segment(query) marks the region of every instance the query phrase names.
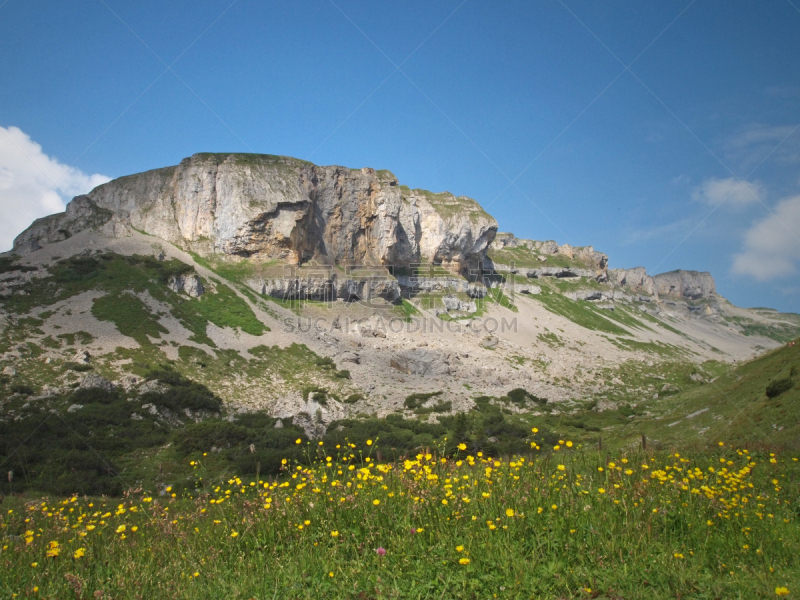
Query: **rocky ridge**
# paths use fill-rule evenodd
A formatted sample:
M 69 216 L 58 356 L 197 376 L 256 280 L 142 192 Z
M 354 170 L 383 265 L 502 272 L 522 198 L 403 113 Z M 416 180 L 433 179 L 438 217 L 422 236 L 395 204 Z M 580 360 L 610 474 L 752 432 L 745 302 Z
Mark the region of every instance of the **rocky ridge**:
M 212 363 L 229 375 L 223 381 L 203 380 L 228 402 L 244 410 L 261 409 L 315 431 L 342 417 L 404 410 L 403 398 L 418 392 L 439 394 L 425 408 L 447 404 L 455 412 L 470 409 L 479 395 L 495 397 L 520 387 L 556 403 L 610 394 L 622 384 L 608 373 L 622 363 L 637 362 L 649 367 L 662 359 L 694 362 L 743 359 L 777 344 L 763 334 L 777 323 L 788 333 L 794 326 L 787 316 L 736 308 L 717 295 L 711 275 L 682 270 L 650 277 L 643 268 L 608 269 L 608 256 L 591 248 L 516 238 L 513 234 L 496 233 L 497 223 L 472 199 L 405 188 L 387 171 L 322 167 L 283 157 L 200 154 L 176 166 L 121 178 L 74 199 L 64 213 L 38 220 L 15 240 L 16 263 L 0 273 L 0 298 L 10 306 L 71 256 L 102 263 L 103 256 L 146 257 L 153 264 L 183 264 L 177 273 L 159 280 L 154 271 L 149 292 L 123 289 L 118 297 L 144 306 L 161 333 L 137 343 L 138 330 L 125 333 L 95 307 L 107 292 L 88 281 L 82 293 L 19 314 L 2 312 L 4 332 L 13 336 L 17 322 L 40 322 L 27 339 L 42 352 L 37 359 L 95 367 L 110 381 L 123 381 L 129 354 L 140 348 L 193 370 L 193 377 L 209 377 L 202 364 Z M 263 332 L 246 333 L 234 316 L 207 326 L 206 337 L 199 337 L 178 315 L 196 305 L 208 307 L 224 290 L 265 326 Z M 32 350 L 14 339 L 0 357 L 9 377 L 27 376 Z M 302 358 L 288 352 L 295 344 L 324 359 Z M 663 391 L 649 384 L 640 386 L 644 398 Z M 282 367 L 282 360 L 304 365 L 300 374 Z M 156 301 L 151 292 L 167 289 L 171 299 Z M 507 330 L 488 329 L 492 322 L 514 324 Z M 236 371 L 245 365 L 259 363 L 248 376 Z M 75 371 L 67 371 L 63 383 L 77 384 Z M 267 299 L 322 302 L 285 304 Z M 318 396 L 324 388 L 338 397 Z
M 335 166 L 323 167 L 288 157 L 236 154 L 195 154 L 178 165 L 115 179 L 70 202 L 66 213 L 39 219 L 15 241 L 14 252 L 24 255 L 87 228 L 113 222 L 111 228 L 128 226 L 204 256 L 220 254 L 300 264 L 313 260 L 323 264 L 399 266 L 428 261 L 449 265 L 464 272 L 479 263 L 497 231 L 497 222 L 472 199 L 445 193 L 436 194 L 400 186 L 392 173 L 366 168 L 358 170 Z

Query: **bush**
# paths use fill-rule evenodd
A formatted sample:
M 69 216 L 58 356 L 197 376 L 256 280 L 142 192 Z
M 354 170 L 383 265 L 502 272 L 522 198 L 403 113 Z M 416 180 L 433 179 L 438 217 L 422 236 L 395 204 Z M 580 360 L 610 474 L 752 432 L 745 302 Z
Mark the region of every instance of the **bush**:
M 332 358 L 328 357 L 320 357 L 315 360 L 315 365 L 321 367 L 325 369 L 331 369 L 335 368 L 335 364 Z
M 407 397 L 404 402 L 405 407 L 413 410 L 419 407 L 426 401 L 431 398 L 442 394 L 442 391 L 438 391 L 436 392 L 422 393 L 418 393 L 412 394 Z
M 312 400 L 322 405 L 327 405 L 328 395 L 328 390 L 323 388 L 315 387 L 307 387 L 302 390 L 304 400 Z
M 628 404 L 623 404 L 618 407 L 618 413 L 623 417 L 627 418 L 631 416 L 638 416 L 642 414 L 642 412 L 633 408 Z
M 430 407 L 419 407 L 415 410 L 416 414 L 421 415 L 433 413 L 441 413 L 448 412 L 452 410 L 452 404 L 451 400 L 446 402 L 440 402 Z
M 29 272 L 36 271 L 37 267 L 19 265 L 14 263 L 14 258 L 8 257 L 2 257 L 0 260 L 0 273 L 5 273 L 17 271 L 24 272 Z
M 766 394 L 768 398 L 774 398 L 784 393 L 793 387 L 793 383 L 791 378 L 784 378 L 782 379 L 777 379 L 770 382 L 766 387 Z
M 348 419 L 334 422 L 329 426 L 328 431 L 324 438 L 325 446 L 334 447 L 338 444 L 345 445 L 349 442 L 354 443 L 360 447 L 364 447 L 366 440 L 379 440 L 378 445 L 383 451 L 384 459 L 391 459 L 401 456 L 415 453 L 425 448 L 435 448 L 435 440 L 440 439 L 447 433 L 447 429 L 441 425 L 424 423 L 414 420 L 407 420 L 398 415 L 390 415 L 385 419 L 369 418 L 364 420 Z
M 82 405 L 97 404 L 110 404 L 119 399 L 119 393 L 115 390 L 110 391 L 100 388 L 90 388 L 78 389 L 69 396 L 69 402 Z
M 352 378 L 349 370 L 339 370 L 333 375 L 337 378 L 348 379 Z
M 99 261 L 92 257 L 84 256 L 75 256 L 58 263 L 55 268 L 50 270 L 53 272 L 55 280 L 60 283 L 77 283 L 87 281 L 99 275 L 102 267 Z
M 548 402 L 546 398 L 541 398 L 533 394 L 522 388 L 516 388 L 508 392 L 507 396 L 510 401 L 518 405 L 524 404 L 528 400 L 532 401 L 540 405 L 544 405 Z
M 11 386 L 10 391 L 13 393 L 24 395 L 31 395 L 35 392 L 29 385 L 20 383 L 16 383 Z
M 181 430 L 176 441 L 176 448 L 181 455 L 186 456 L 210 451 L 212 447 L 225 449 L 244 443 L 250 434 L 248 428 L 227 421 L 214 419 L 191 424 Z
M 214 413 L 219 413 L 222 407 L 222 400 L 203 385 L 186 378 L 177 372 L 167 367 L 149 371 L 147 378 L 167 385 L 170 389 L 164 392 L 149 392 L 142 395 L 141 399 L 143 403 L 149 403 L 166 408 L 174 412 L 178 412 L 184 409 L 208 411 Z
M 93 366 L 89 364 L 79 363 L 69 361 L 64 364 L 65 369 L 78 372 L 85 372 L 93 370 Z

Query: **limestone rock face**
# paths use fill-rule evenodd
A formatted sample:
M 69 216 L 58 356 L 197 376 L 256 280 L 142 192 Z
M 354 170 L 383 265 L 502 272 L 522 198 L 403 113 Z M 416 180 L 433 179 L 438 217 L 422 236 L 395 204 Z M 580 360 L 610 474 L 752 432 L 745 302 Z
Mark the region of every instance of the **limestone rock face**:
M 478 264 L 497 232 L 497 222 L 473 200 L 446 193 L 435 194 L 398 185 L 392 173 L 365 168 L 358 170 L 335 166 L 323 167 L 288 157 L 239 154 L 195 154 L 178 165 L 116 179 L 69 203 L 66 213 L 40 219 L 16 239 L 15 251 L 25 254 L 87 227 L 101 225 L 115 217 L 115 232 L 126 225 L 202 255 L 217 253 L 301 263 L 314 259 L 326 264 L 406 265 L 427 260 L 449 265 L 463 273 Z
M 574 247 L 568 244 L 558 245 L 554 240 L 540 241 L 517 238 L 511 233 L 497 233 L 490 247 L 494 250 L 502 250 L 508 248 L 526 248 L 534 253 L 541 255 L 540 260 L 546 260 L 547 255 L 562 255 L 582 262 L 592 268 L 599 270 L 606 270 L 608 263 L 608 255 L 594 250 L 593 246 L 579 247 Z
M 468 281 L 462 278 L 450 277 L 424 277 L 416 276 L 398 275 L 397 280 L 400 286 L 403 288 L 417 292 L 446 292 L 453 293 L 460 292 L 465 293 L 471 298 L 483 298 L 486 294 L 486 286 Z
M 196 274 L 186 274 L 182 275 L 174 276 L 169 280 L 168 285 L 171 289 L 177 293 L 183 292 L 192 297 L 198 297 L 205 293 L 205 290 L 200 277 Z
M 630 290 L 637 293 L 643 293 L 658 296 L 654 278 L 648 275 L 644 267 L 635 267 L 630 269 L 615 269 L 609 270 L 609 279 L 611 283 Z
M 399 299 L 401 293 L 399 284 L 396 280 L 387 278 L 343 278 L 318 276 L 314 277 L 282 278 L 265 279 L 253 278 L 246 281 L 247 285 L 257 293 L 285 300 L 297 300 L 334 301 L 340 299 L 347 301 L 362 300 L 369 300 L 375 298 L 381 298 L 392 303 Z
M 581 290 L 576 290 L 564 293 L 565 296 L 573 300 L 596 301 L 603 301 L 607 302 L 615 299 L 614 291 L 594 290 L 587 290 L 583 289 Z
M 65 212 L 41 218 L 36 220 L 14 240 L 13 249 L 16 254 L 24 256 L 39 249 L 48 244 L 62 241 L 83 230 L 88 228 L 101 226 L 110 221 L 113 215 L 111 211 L 98 207 L 96 203 L 87 196 L 77 196 L 68 205 Z
M 710 273 L 684 270 L 676 270 L 670 272 L 659 274 L 653 277 L 659 296 L 668 296 L 685 299 L 696 300 L 716 296 L 715 282 Z

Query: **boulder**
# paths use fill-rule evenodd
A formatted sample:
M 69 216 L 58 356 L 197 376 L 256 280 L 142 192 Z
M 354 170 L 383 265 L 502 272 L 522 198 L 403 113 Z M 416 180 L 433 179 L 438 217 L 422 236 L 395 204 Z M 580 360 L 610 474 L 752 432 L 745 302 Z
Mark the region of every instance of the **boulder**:
M 360 364 L 360 355 L 354 352 L 346 351 L 338 355 L 336 358 L 338 362 L 347 362 L 355 364 Z
M 499 343 L 499 339 L 495 336 L 490 335 L 485 337 L 481 340 L 480 345 L 484 348 L 490 349 L 496 347 Z
M 178 293 L 182 292 L 194 298 L 201 296 L 205 291 L 200 277 L 195 273 L 174 276 L 169 280 L 168 285 L 174 292 Z
M 83 378 L 79 386 L 80 389 L 98 388 L 108 392 L 113 391 L 115 387 L 112 382 L 97 374 L 93 373 L 88 373 Z
M 447 311 L 456 311 L 473 313 L 477 311 L 477 307 L 475 302 L 471 302 L 463 301 L 453 296 L 446 296 L 442 298 L 442 303 Z
M 450 374 L 451 369 L 444 353 L 437 350 L 431 350 L 419 348 L 396 352 L 390 359 L 390 367 L 407 374 L 426 376 L 440 376 Z

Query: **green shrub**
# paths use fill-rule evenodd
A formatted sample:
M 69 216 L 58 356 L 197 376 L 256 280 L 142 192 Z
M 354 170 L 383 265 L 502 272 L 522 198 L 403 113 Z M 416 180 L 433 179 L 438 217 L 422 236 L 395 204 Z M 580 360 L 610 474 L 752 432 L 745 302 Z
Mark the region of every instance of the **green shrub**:
M 414 420 L 406 420 L 400 415 L 394 414 L 384 419 L 368 418 L 363 420 L 349 419 L 334 422 L 328 427 L 328 432 L 323 439 L 326 447 L 334 447 L 338 444 L 344 446 L 349 441 L 363 448 L 367 440 L 379 440 L 379 446 L 383 449 L 384 459 L 395 458 L 405 455 L 413 454 L 425 448 L 435 449 L 435 440 L 440 439 L 446 435 L 447 429 L 441 425 L 424 423 Z
M 124 291 L 122 292 L 108 294 L 95 299 L 92 308 L 92 314 L 99 320 L 112 322 L 122 334 L 133 338 L 142 346 L 152 346 L 151 338 L 159 339 L 162 333 L 169 333 L 147 306 L 138 296 L 130 292 Z
M 93 370 L 93 366 L 89 364 L 80 363 L 69 361 L 64 364 L 65 369 L 78 372 L 84 372 Z
M 315 360 L 315 365 L 321 367 L 325 369 L 334 369 L 336 366 L 332 358 L 328 357 L 320 357 Z
M 541 398 L 533 394 L 522 388 L 516 388 L 508 392 L 507 396 L 510 401 L 518 405 L 524 405 L 526 401 L 530 400 L 540 405 L 544 405 L 548 402 L 546 398 Z
M 29 272 L 36 271 L 37 267 L 19 265 L 14 263 L 14 257 L 0 257 L 0 273 L 5 273 L 17 271 L 22 272 Z
M 327 389 L 313 386 L 303 388 L 302 392 L 304 400 L 313 400 L 317 402 L 322 405 L 327 405 L 328 394 L 329 394 Z
M 100 388 L 85 388 L 83 389 L 78 389 L 69 396 L 69 403 L 85 405 L 92 404 L 110 404 L 120 399 L 120 394 L 115 390 L 107 390 Z
M 182 412 L 184 408 L 196 411 L 208 411 L 212 413 L 219 413 L 222 407 L 222 400 L 205 386 L 189 379 L 169 368 L 160 368 L 149 372 L 147 378 L 168 385 L 169 389 L 163 392 L 149 392 L 142 395 L 140 400 L 144 403 L 150 403 L 177 412 Z
M 102 268 L 101 263 L 95 258 L 87 256 L 75 256 L 59 262 L 55 267 L 51 269 L 55 279 L 59 283 L 81 283 L 92 279 L 98 276 Z
M 339 370 L 333 375 L 337 378 L 348 379 L 352 378 L 349 370 Z
M 421 415 L 433 413 L 441 413 L 448 412 L 452 410 L 452 401 L 447 401 L 445 402 L 440 402 L 430 407 L 419 407 L 415 409 L 416 414 Z
M 587 431 L 597 432 L 601 431 L 601 428 L 596 426 L 588 425 L 583 420 L 577 419 L 567 419 L 563 421 L 563 425 Z
M 770 382 L 766 387 L 766 394 L 768 398 L 774 398 L 789 390 L 793 387 L 792 379 L 787 377 L 788 378 L 777 379 Z
M 418 393 L 412 394 L 407 397 L 404 402 L 405 407 L 413 410 L 421 406 L 424 402 L 433 397 L 441 395 L 444 392 L 440 391 L 424 393 Z
M 622 404 L 617 408 L 618 413 L 623 417 L 627 418 L 631 416 L 638 416 L 642 414 L 642 412 L 633 408 L 628 404 Z

